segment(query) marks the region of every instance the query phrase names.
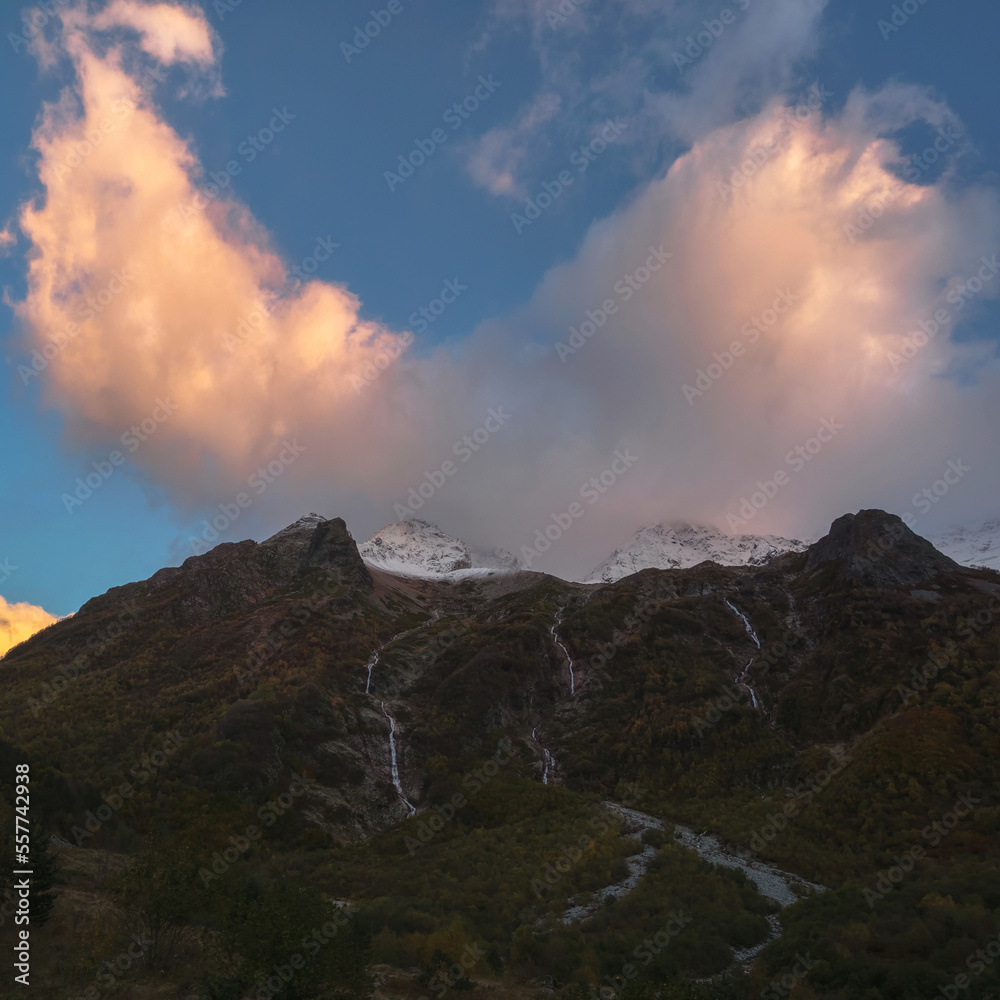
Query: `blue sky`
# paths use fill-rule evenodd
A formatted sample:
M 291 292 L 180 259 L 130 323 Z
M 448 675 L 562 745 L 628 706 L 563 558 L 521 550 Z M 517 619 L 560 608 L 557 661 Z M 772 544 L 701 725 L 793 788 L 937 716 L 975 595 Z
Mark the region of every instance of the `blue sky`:
M 272 4 L 247 0 L 238 5 L 202 4 L 217 58 L 199 83 L 175 66 L 153 93 L 157 117 L 189 144 L 205 174 L 240 164 L 230 190 L 266 232 L 268 246 L 293 268 L 325 237 L 339 245 L 313 276 L 354 293 L 360 317 L 394 333 L 416 329 L 411 317 L 453 281 L 463 290 L 406 352 L 423 392 L 455 408 L 410 418 L 440 440 L 442 456 L 493 398 L 533 414 L 534 427 L 507 441 L 462 485 L 427 507 L 444 528 L 517 548 L 547 516 L 559 493 L 541 490 L 529 515 L 509 514 L 523 485 L 494 516 L 488 502 L 511 476 L 504 468 L 545 467 L 551 454 L 579 456 L 577 479 L 596 465 L 587 457 L 642 435 L 670 437 L 664 415 L 635 401 L 662 396 L 664 372 L 641 365 L 630 375 L 610 373 L 606 398 L 594 403 L 604 366 L 598 360 L 553 402 L 544 386 L 510 373 L 497 385 L 486 375 L 506 358 L 515 368 L 566 333 L 565 316 L 583 315 L 595 273 L 586 256 L 639 209 L 674 161 L 719 131 L 752 119 L 773 100 L 800 101 L 818 81 L 829 92 L 822 118 L 840 117 L 852 91 L 912 83 L 961 123 L 960 149 L 920 175 L 946 200 L 970 190 L 995 191 L 1000 154 L 992 80 L 1000 10 L 982 0 L 956 6 L 927 0 L 885 39 L 877 21 L 892 18 L 893 5 L 846 0 L 804 4 L 730 3 L 734 21 L 683 71 L 672 55 L 727 6 L 722 2 L 587 1 L 575 5 L 538 2 L 456 3 L 404 0 L 369 46 L 347 57 L 341 49 L 370 18 L 371 2 Z M 0 588 L 7 602 L 27 602 L 62 616 L 91 596 L 185 558 L 200 518 L 231 497 L 244 475 L 212 477 L 227 458 L 206 450 L 203 471 L 178 471 L 179 458 L 144 449 L 70 514 L 62 495 L 116 446 L 118 424 L 103 427 L 72 390 L 86 370 L 22 382 L 16 370 L 45 333 L 4 307 L 0 312 L 7 376 L 0 417 L 7 457 L 0 491 L 1 557 L 17 568 Z M 17 229 L 20 209 L 31 197 L 46 201 L 31 143 L 42 107 L 74 82 L 74 69 L 64 57 L 48 70 L 9 36 L 1 62 L 0 220 L 17 239 L 0 265 L 8 302 L 23 302 L 32 294 L 26 275 L 28 254 L 53 255 Z M 313 507 L 328 516 L 343 514 L 360 537 L 392 519 L 392 501 L 421 479 L 409 468 L 396 483 L 381 466 L 367 476 L 352 470 L 368 460 L 333 451 L 264 495 L 223 540 L 264 536 Z M 860 484 L 840 494 L 836 472 L 763 525 L 769 530 L 817 530 L 837 505 L 905 505 L 923 481 L 911 454 L 924 447 L 900 425 L 897 445 L 851 440 L 861 470 L 907 467 L 865 496 Z M 927 394 L 922 412 L 942 406 L 926 475 L 953 456 L 946 442 L 989 408 L 977 374 L 994 350 L 997 313 L 989 288 L 964 313 L 955 338 L 988 347 L 925 374 L 970 386 L 961 417 L 931 389 L 907 390 Z M 717 485 L 712 472 L 704 488 L 655 508 L 655 476 L 603 513 L 600 530 L 580 538 L 590 560 L 651 519 L 690 516 Z M 991 245 L 981 212 L 941 209 L 940 216 L 955 263 L 898 290 L 915 301 L 967 265 L 962 247 Z M 510 216 L 568 169 L 574 180 L 538 219 L 518 232 Z M 991 515 L 991 471 L 969 487 L 940 520 Z M 393 191 L 384 175 L 437 129 L 447 139 Z M 905 155 L 928 149 L 938 131 L 925 117 L 892 129 Z M 607 120 L 628 125 L 580 171 L 572 155 L 594 141 Z M 734 474 L 732 487 L 707 515 L 721 524 L 756 476 Z M 490 94 L 453 129 L 443 116 L 488 79 Z M 701 478 L 701 459 L 678 442 L 673 477 Z M 278 110 L 286 124 L 250 161 L 245 140 L 269 126 Z M 366 449 L 408 455 L 413 450 L 390 431 L 374 433 Z M 395 407 L 404 392 L 386 374 L 371 386 Z M 337 436 L 347 424 L 309 420 L 319 439 Z M 991 461 L 988 441 L 954 445 L 980 448 L 978 471 Z M 4 34 L 22 30 L 14 9 L 5 12 Z M 657 322 L 646 305 L 635 325 Z M 733 413 L 760 400 L 732 399 Z M 372 424 L 364 414 L 344 434 Z M 764 454 L 753 468 L 774 473 Z M 891 268 L 893 245 L 886 239 L 885 266 Z M 546 448 L 526 455 L 540 436 Z M 743 76 L 726 75 L 735 60 Z

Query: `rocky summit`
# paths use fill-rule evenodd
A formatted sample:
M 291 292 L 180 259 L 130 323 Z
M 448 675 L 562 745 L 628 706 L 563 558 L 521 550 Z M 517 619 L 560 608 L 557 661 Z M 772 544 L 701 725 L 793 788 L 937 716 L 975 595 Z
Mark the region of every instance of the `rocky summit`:
M 848 514 L 836 520 L 826 536 L 808 549 L 805 568 L 832 570 L 845 581 L 861 586 L 881 588 L 916 585 L 931 580 L 940 574 L 958 571 L 961 567 L 955 561 L 939 552 L 930 542 L 911 531 L 900 517 L 877 510 L 862 510 L 857 515 Z

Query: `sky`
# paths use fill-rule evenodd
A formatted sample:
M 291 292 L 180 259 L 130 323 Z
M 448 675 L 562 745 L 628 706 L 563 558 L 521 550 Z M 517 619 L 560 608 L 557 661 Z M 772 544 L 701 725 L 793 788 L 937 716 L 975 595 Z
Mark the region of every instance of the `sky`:
M 51 0 L 41 6 L 5 9 L 0 74 L 0 328 L 5 366 L 0 421 L 6 455 L 0 486 L 0 651 L 100 593 L 226 542 L 265 537 L 309 511 L 344 517 L 357 540 L 405 516 L 419 516 L 476 545 L 504 546 L 538 569 L 578 579 L 644 525 L 688 519 L 730 531 L 818 538 L 837 515 L 871 506 L 905 514 L 921 534 L 1000 516 L 997 451 L 1000 138 L 991 83 L 1000 10 L 988 2 L 832 0 L 487 0 L 459 5 L 439 0 L 160 3 Z

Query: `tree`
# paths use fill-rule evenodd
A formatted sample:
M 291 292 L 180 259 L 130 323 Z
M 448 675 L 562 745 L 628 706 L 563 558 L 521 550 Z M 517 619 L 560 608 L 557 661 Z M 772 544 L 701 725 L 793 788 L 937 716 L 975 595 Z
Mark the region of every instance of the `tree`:
M 149 969 L 170 961 L 197 905 L 199 890 L 197 879 L 198 862 L 190 849 L 176 845 L 157 834 L 147 838 L 138 852 L 126 860 L 125 864 L 111 879 L 109 885 L 120 906 L 127 930 L 139 940 L 145 952 L 145 965 Z
M 318 996 L 348 1000 L 369 995 L 370 979 L 367 971 L 370 955 L 370 937 L 349 913 L 330 904 L 318 890 L 283 881 L 267 885 L 252 877 L 215 902 L 217 973 L 209 978 L 208 988 L 213 1000 L 225 1000 L 254 993 L 282 1000 L 310 1000 Z

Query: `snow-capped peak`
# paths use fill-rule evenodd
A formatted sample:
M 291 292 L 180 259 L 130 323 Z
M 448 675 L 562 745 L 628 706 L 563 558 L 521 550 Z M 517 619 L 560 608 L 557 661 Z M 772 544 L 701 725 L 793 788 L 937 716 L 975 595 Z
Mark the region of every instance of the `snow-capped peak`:
M 639 529 L 625 547 L 615 551 L 608 559 L 593 570 L 586 579 L 587 583 L 612 582 L 648 568 L 664 569 L 687 568 L 708 560 L 727 566 L 760 565 L 783 553 L 804 551 L 808 543 L 769 535 L 748 535 L 730 536 L 711 526 L 678 523 L 652 525 Z
M 503 550 L 474 551 L 466 543 L 445 534 L 436 524 L 414 518 L 388 525 L 376 532 L 359 547 L 360 554 L 369 567 L 399 575 L 426 577 L 463 576 L 477 576 L 519 569 L 519 564 L 512 554 Z
M 993 519 L 978 527 L 956 527 L 928 539 L 932 542 L 937 549 L 961 565 L 972 567 L 984 567 L 1000 572 L 1000 519 Z

